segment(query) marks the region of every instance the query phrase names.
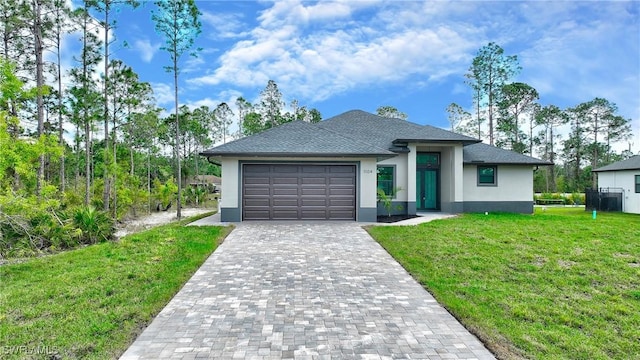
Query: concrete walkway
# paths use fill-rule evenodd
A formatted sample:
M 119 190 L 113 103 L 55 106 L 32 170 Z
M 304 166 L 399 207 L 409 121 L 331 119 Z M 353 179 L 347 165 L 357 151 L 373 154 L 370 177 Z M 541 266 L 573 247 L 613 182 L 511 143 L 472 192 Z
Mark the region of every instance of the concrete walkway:
M 427 292 L 355 222 L 286 223 L 248 222 L 239 224 L 235 229 L 123 355 L 121 359 L 361 359 L 494 359 L 493 355 Z

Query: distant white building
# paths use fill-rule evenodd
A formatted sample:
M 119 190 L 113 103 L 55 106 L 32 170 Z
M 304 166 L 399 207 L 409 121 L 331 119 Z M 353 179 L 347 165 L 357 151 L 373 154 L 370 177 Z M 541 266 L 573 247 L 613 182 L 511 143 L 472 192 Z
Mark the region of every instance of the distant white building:
M 627 159 L 593 170 L 598 175 L 598 184 L 599 188 L 620 188 L 623 192 L 623 197 L 622 212 L 640 214 L 640 154 Z

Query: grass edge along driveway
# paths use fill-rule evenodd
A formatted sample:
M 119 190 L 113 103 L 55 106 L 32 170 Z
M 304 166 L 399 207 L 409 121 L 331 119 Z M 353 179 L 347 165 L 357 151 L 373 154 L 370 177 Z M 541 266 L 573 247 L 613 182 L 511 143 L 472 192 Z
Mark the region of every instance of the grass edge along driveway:
M 161 226 L 139 233 L 126 236 L 115 242 L 107 242 L 50 256 L 31 259 L 23 263 L 0 266 L 0 358 L 13 359 L 33 358 L 94 359 L 118 358 L 137 336 L 163 308 L 222 241 L 233 228 L 211 226 L 203 227 L 183 226 L 193 219 Z
M 594 221 L 590 213 L 580 209 L 550 209 L 544 212 L 537 209 L 535 215 L 503 214 L 465 214 L 453 219 L 441 220 L 411 227 L 368 227 L 368 231 L 396 260 L 442 304 L 469 329 L 477 335 L 498 358 L 569 359 L 640 359 L 640 215 L 600 212 Z

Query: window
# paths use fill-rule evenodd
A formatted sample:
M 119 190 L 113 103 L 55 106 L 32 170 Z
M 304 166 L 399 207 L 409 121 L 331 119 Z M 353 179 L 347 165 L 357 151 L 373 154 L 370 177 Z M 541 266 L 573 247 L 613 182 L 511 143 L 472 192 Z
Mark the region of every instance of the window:
M 497 166 L 478 166 L 478 186 L 493 186 L 497 185 Z
M 640 193 L 640 175 L 635 175 L 635 193 Z
M 418 153 L 417 156 L 417 163 L 418 167 L 422 167 L 435 168 L 439 167 L 440 163 L 440 158 L 439 153 Z
M 393 194 L 393 190 L 395 186 L 394 182 L 395 180 L 395 166 L 377 166 L 377 188 L 384 190 L 385 194 L 389 195 Z

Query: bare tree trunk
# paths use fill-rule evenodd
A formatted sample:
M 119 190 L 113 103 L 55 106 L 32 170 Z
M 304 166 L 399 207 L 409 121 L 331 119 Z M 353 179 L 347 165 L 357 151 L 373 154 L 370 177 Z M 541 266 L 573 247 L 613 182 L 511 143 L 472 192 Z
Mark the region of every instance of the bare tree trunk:
M 178 97 L 178 78 L 177 63 L 177 59 L 174 59 L 174 87 L 175 105 L 176 127 L 176 135 L 175 144 L 177 164 L 177 179 L 178 185 L 177 208 L 177 218 L 181 220 L 181 205 L 182 183 L 181 171 L 180 146 L 180 125 L 179 120 Z
M 42 35 L 41 12 L 41 0 L 34 0 L 33 4 L 34 8 L 34 20 L 33 25 L 35 54 L 36 60 L 36 66 L 37 108 L 38 136 L 40 137 L 44 135 L 43 91 L 44 82 L 43 73 L 43 44 Z M 36 185 L 36 195 L 40 195 L 44 180 L 45 164 L 45 158 L 42 153 L 39 157 L 39 164 Z
M 63 148 L 62 154 L 60 158 L 60 189 L 61 193 L 65 192 L 66 183 L 65 172 L 65 150 L 63 134 L 64 130 L 63 127 L 62 104 L 62 86 L 61 63 L 60 47 L 61 41 L 60 32 L 62 31 L 58 27 L 57 38 L 57 53 L 58 97 L 58 115 L 59 135 L 59 143 Z
M 117 221 L 117 138 L 116 115 L 116 100 L 117 96 L 114 90 L 113 103 L 114 103 L 113 120 L 113 165 L 114 169 L 113 178 L 113 219 Z
M 90 126 L 87 114 L 86 113 L 87 109 L 85 107 L 84 111 L 85 141 L 85 174 L 86 178 L 85 185 L 85 200 L 84 202 L 85 206 L 89 206 L 90 202 L 91 180 L 91 147 Z
M 104 211 L 109 211 L 110 187 L 109 161 L 107 159 L 109 151 L 109 127 L 108 104 L 109 70 L 109 44 L 108 40 L 109 30 L 109 22 L 110 0 L 105 0 L 104 3 L 105 8 L 104 37 L 104 47 L 105 51 L 104 64 L 104 131 L 105 149 L 104 151 L 105 155 L 104 162 L 105 170 L 104 175 L 103 207 Z
M 148 213 L 151 214 L 151 167 L 150 162 L 151 148 L 149 148 L 147 154 L 147 181 L 148 201 Z

